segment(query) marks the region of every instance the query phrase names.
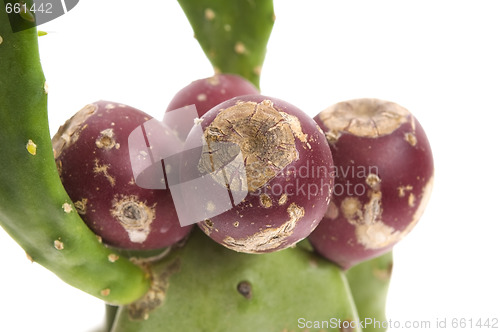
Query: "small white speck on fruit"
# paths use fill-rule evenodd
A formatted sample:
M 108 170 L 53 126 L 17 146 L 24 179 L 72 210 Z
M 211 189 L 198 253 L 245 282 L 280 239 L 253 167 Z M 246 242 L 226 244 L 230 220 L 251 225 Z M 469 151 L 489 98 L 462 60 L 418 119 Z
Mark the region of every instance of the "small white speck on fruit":
M 354 197 L 345 197 L 341 203 L 341 211 L 345 218 L 349 220 L 349 219 L 353 219 L 358 216 L 362 208 L 362 205 L 358 198 Z
M 54 248 L 58 250 L 63 250 L 64 248 L 64 243 L 59 240 L 55 240 L 54 243 Z
M 119 258 L 119 256 L 113 253 L 112 253 L 108 255 L 108 260 L 113 263 L 117 261 Z
M 3 42 L 3 38 L 4 37 L 0 36 L 0 46 Z
M 105 109 L 113 109 L 117 106 L 115 105 L 110 103 L 105 105 Z
M 272 207 L 272 201 L 269 195 L 268 195 L 264 193 L 260 195 L 260 203 L 264 208 L 268 208 Z
M 169 164 L 166 164 L 165 167 L 165 173 L 168 174 L 171 172 L 172 168 L 173 167 Z M 162 179 L 163 181 L 164 183 L 164 179 Z
M 206 207 L 207 211 L 212 212 L 214 211 L 216 207 L 214 203 L 212 201 L 208 201 L 206 205 Z
M 408 204 L 410 207 L 414 207 L 415 205 L 415 199 L 416 199 L 414 194 L 412 193 L 410 193 L 408 199 Z
M 405 186 L 401 186 L 397 188 L 398 192 L 398 196 L 400 197 L 404 197 L 406 195 L 406 191 L 410 191 L 413 190 L 413 186 L 409 185 Z
M 286 193 L 285 193 L 283 194 L 282 194 L 278 201 L 278 203 L 280 206 L 285 204 L 287 201 L 288 197 Z
M 204 12 L 205 18 L 206 19 L 209 21 L 210 21 L 214 19 L 216 15 L 214 11 L 212 9 L 208 8 L 206 8 Z
M 410 133 L 405 133 L 405 140 L 412 146 L 416 146 L 417 142 L 417 139 L 414 133 L 408 132 Z
M 71 205 L 72 204 L 70 204 L 66 202 L 62 205 L 62 207 L 65 213 L 70 213 L 73 209 Z
M 44 84 L 44 93 L 47 94 L 48 94 L 49 90 L 48 84 L 46 81 Z
M 197 95 L 197 100 L 200 101 L 206 101 L 207 99 L 207 95 L 203 93 L 199 93 L 201 94 Z
M 37 145 L 30 139 L 29 138 L 27 145 L 26 143 L 26 148 L 28 152 L 32 155 L 36 155 L 37 149 Z
M 220 83 L 220 79 L 218 75 L 216 74 L 211 77 L 207 78 L 206 82 L 212 86 L 218 86 Z M 217 73 L 217 70 L 216 71 Z

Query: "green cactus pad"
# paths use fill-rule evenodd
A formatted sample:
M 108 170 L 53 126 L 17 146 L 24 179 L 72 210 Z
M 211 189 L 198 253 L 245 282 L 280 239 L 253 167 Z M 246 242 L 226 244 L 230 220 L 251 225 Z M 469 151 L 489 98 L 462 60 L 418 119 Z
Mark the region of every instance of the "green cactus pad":
M 389 286 L 393 264 L 392 251 L 381 256 L 359 264 L 348 270 L 346 274 L 361 322 L 365 322 L 363 332 L 380 332 L 385 331 L 386 318 L 385 314 L 386 298 Z
M 54 160 L 47 118 L 47 89 L 39 58 L 37 39 L 37 31 L 33 27 L 13 34 L 4 5 L 0 10 L 0 213 L 0 224 L 24 249 L 30 258 L 53 272 L 69 284 L 111 303 L 129 303 L 142 296 L 149 288 L 149 281 L 143 270 L 126 259 L 110 259 L 114 253 L 101 244 L 80 218 L 60 181 Z
M 344 273 L 334 265 L 311 253 L 298 247 L 261 255 L 238 253 L 221 246 L 196 229 L 183 247 L 171 252 L 167 258 L 152 268 L 154 279 L 152 290 L 144 299 L 120 309 L 114 325 L 113 332 L 121 332 L 216 331 L 220 332 L 233 331 L 243 332 L 268 331 L 302 331 L 301 322 L 328 321 L 356 321 L 358 317 Z M 312 326 L 307 331 L 320 331 L 323 329 Z M 327 331 L 341 331 L 330 326 Z
M 265 56 L 267 43 L 274 23 L 273 0 L 234 0 L 230 1 L 224 0 L 178 0 L 188 19 L 203 50 L 217 72 L 234 73 L 244 77 L 259 87 L 260 74 Z

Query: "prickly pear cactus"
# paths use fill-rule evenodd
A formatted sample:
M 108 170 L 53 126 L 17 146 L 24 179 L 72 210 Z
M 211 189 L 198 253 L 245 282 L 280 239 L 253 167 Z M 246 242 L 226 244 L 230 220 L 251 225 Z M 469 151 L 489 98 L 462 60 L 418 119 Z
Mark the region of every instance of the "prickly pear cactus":
M 306 241 L 296 247 L 269 254 L 256 255 L 237 253 L 218 245 L 196 229 L 184 243 L 172 248 L 167 256 L 158 261 L 130 260 L 102 244 L 83 222 L 61 184 L 54 160 L 47 120 L 47 90 L 38 54 L 37 31 L 33 28 L 14 33 L 11 28 L 12 21 L 22 24 L 27 15 L 8 16 L 3 6 L 0 13 L 0 170 L 0 224 L 26 251 L 30 258 L 53 272 L 66 282 L 105 301 L 107 321 L 105 331 L 121 332 L 136 331 L 322 331 L 363 331 L 358 324 L 349 324 L 368 318 L 384 320 L 385 299 L 392 263 L 391 254 L 361 264 L 346 272 L 312 252 Z M 216 70 L 240 74 L 258 85 L 267 42 L 274 20 L 272 1 L 222 0 L 178 0 L 194 29 L 197 38 Z M 316 322 L 329 322 L 328 326 L 317 326 Z M 364 331 L 379 331 L 367 326 Z
M 332 264 L 312 253 L 298 247 L 264 255 L 252 255 L 234 252 L 219 245 L 210 239 L 197 229 L 182 248 L 175 249 L 166 259 L 152 266 L 153 286 L 147 296 L 137 302 L 124 307 L 119 311 L 113 330 L 122 332 L 143 331 L 237 331 L 245 332 L 262 331 L 290 331 L 296 329 L 301 319 L 312 320 L 329 320 L 334 317 L 342 321 L 357 321 L 357 314 L 344 273 Z

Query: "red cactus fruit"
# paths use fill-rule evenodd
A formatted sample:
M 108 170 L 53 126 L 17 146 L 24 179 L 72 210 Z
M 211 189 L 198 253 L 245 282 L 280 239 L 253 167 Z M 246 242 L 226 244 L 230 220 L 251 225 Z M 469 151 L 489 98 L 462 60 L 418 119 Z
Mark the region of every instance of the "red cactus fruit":
M 215 106 L 234 97 L 251 94 L 259 94 L 258 89 L 251 83 L 242 77 L 234 74 L 216 74 L 214 76 L 194 81 L 179 91 L 173 98 L 167 108 L 167 112 L 187 106 L 191 105 L 195 105 L 199 116 L 201 116 Z
M 191 209 L 201 208 L 213 214 L 197 224 L 212 239 L 228 248 L 239 252 L 256 253 L 272 252 L 289 247 L 308 236 L 317 225 L 327 209 L 333 184 L 333 177 L 329 174 L 333 168 L 332 158 L 326 138 L 315 122 L 297 107 L 278 99 L 257 95 L 249 95 L 234 98 L 216 106 L 203 116 L 187 137 L 187 146 L 202 146 L 194 158 L 185 157 L 181 174 L 190 179 L 203 176 L 213 178 L 213 183 L 204 194 L 198 186 L 191 194 L 196 194 L 197 198 L 185 197 L 187 201 L 196 202 L 196 206 L 191 205 Z M 231 190 L 231 208 L 222 207 L 220 197 L 214 193 L 221 188 Z
M 318 227 L 309 237 L 310 242 L 318 253 L 346 269 L 362 261 L 379 255 L 388 251 L 412 229 L 421 217 L 431 192 L 433 181 L 433 160 L 430 145 L 420 124 L 408 110 L 394 103 L 375 99 L 360 99 L 338 103 L 319 113 L 315 119 L 326 135 L 329 142 L 335 165 L 336 175 L 332 199 L 325 216 Z
M 133 130 L 151 118 L 145 113 L 126 105 L 105 101 L 101 101 L 88 105 L 78 112 L 62 126 L 52 140 L 56 161 L 62 182 L 76 209 L 88 226 L 107 244 L 118 248 L 147 250 L 168 247 L 185 237 L 192 227 L 180 227 L 169 190 L 150 190 L 139 187 L 134 181 L 128 147 L 128 137 Z

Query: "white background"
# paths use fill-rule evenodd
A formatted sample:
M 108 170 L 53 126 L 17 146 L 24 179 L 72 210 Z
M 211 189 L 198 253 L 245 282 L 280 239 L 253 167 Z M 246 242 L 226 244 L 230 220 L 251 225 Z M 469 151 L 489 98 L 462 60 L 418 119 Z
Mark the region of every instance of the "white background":
M 500 250 L 500 169 L 499 165 L 500 87 L 500 3 L 496 1 L 301 1 L 275 0 L 276 19 L 262 76 L 262 93 L 289 101 L 313 116 L 328 105 L 351 98 L 373 97 L 395 101 L 413 112 L 425 129 L 432 146 L 435 160 L 435 188 L 429 205 L 421 221 L 410 235 L 395 248 L 395 264 L 387 305 L 387 317 L 393 321 L 431 321 L 434 332 L 436 319 L 447 319 L 448 331 L 461 331 L 450 327 L 452 318 L 500 318 L 500 295 L 498 261 Z M 193 32 L 176 1 L 82 0 L 70 13 L 39 27 L 50 34 L 40 38 L 40 53 L 49 88 L 49 111 L 51 134 L 69 117 L 87 103 L 102 99 L 128 104 L 160 118 L 174 93 L 193 80 L 212 75 L 211 67 L 193 36 Z M 88 332 L 99 325 L 104 316 L 101 302 L 65 284 L 45 269 L 28 261 L 22 249 L 0 229 L 0 331 L 57 331 Z M 426 331 L 415 328 L 402 330 Z M 463 330 L 487 331 L 476 328 Z

